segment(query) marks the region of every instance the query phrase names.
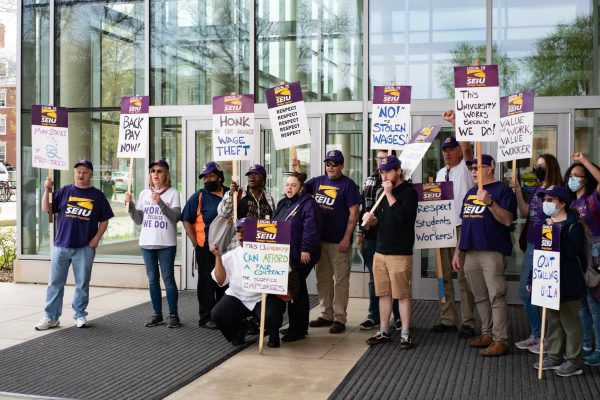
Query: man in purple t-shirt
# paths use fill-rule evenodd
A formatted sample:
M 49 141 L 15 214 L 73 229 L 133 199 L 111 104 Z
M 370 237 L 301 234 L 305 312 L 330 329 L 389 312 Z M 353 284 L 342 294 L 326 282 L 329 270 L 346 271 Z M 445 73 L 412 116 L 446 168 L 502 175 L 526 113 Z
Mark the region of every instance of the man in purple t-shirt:
M 52 205 L 49 201 L 49 192 L 52 188 L 54 183 L 51 178 L 47 178 L 44 184 L 45 189 L 42 201 L 42 210 L 56 214 L 56 221 L 57 231 L 54 242 L 52 253 L 48 285 L 43 319 L 35 326 L 35 330 L 44 330 L 60 326 L 59 318 L 62 312 L 64 288 L 66 281 L 70 264 L 73 265 L 75 284 L 75 290 L 72 305 L 75 323 L 78 328 L 83 328 L 87 327 L 86 310 L 89 300 L 89 282 L 96 249 L 108 225 L 108 220 L 114 216 L 110 205 L 103 192 L 91 185 L 91 179 L 93 172 L 93 164 L 87 160 L 80 160 L 74 166 L 74 183 L 63 187 L 52 194 Z
M 359 217 L 359 206 L 362 201 L 358 186 L 349 178 L 343 175 L 344 157 L 341 151 L 337 150 L 328 151 L 324 161 L 327 174 L 310 179 L 305 185 L 307 192 L 313 194 L 322 211 L 321 257 L 316 268 L 317 289 L 319 297 L 321 310 L 321 316 L 310 322 L 309 327 L 319 327 L 330 326 L 329 332 L 333 334 L 340 333 L 345 330 L 348 303 L 351 260 L 351 241 L 353 232 Z

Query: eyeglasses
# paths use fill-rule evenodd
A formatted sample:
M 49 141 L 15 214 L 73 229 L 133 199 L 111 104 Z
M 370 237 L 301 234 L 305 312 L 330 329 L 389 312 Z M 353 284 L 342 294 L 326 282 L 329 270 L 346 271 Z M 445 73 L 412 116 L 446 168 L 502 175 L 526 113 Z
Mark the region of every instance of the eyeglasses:
M 471 171 L 478 171 L 478 169 L 477 165 L 473 165 L 468 169 Z M 482 168 L 490 168 L 490 167 L 486 165 L 482 165 Z
M 386 158 L 384 157 L 376 157 L 376 160 L 380 162 Z
M 331 162 L 327 162 L 325 163 L 326 167 L 338 167 L 339 165 L 339 163 Z
M 154 169 L 150 170 L 150 173 L 162 174 L 164 171 L 160 169 Z

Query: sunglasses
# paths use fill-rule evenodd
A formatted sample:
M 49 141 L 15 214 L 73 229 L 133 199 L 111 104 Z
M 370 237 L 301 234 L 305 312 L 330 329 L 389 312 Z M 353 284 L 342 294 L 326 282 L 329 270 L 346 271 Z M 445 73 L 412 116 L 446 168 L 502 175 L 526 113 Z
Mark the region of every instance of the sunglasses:
M 153 169 L 149 171 L 151 172 L 150 173 L 162 174 L 164 171 L 165 170 L 157 169 Z
M 338 167 L 340 164 L 339 163 L 331 162 L 327 162 L 325 163 L 326 167 Z
M 473 171 L 478 171 L 478 169 L 477 165 L 474 165 L 468 168 L 470 169 L 468 170 Z M 482 168 L 490 168 L 489 166 L 483 165 L 482 164 Z

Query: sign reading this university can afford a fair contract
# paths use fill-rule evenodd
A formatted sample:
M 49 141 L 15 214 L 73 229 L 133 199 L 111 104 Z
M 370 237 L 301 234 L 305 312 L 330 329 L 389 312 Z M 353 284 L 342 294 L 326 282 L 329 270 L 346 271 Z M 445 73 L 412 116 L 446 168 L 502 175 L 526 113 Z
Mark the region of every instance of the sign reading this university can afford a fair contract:
M 217 96 L 213 97 L 213 160 L 218 161 L 241 160 L 249 160 L 254 159 L 256 146 L 255 141 L 254 128 L 255 124 L 254 109 L 254 96 L 251 94 L 235 95 Z
M 244 226 L 243 263 L 242 285 L 245 290 L 258 293 L 287 294 L 288 276 L 290 265 L 289 257 L 291 233 L 291 221 L 284 221 L 246 219 Z
M 422 183 L 414 184 L 414 187 L 418 194 L 418 202 L 417 215 L 415 223 L 415 249 L 456 247 L 456 238 L 455 229 L 456 223 L 455 219 L 453 193 L 453 182 L 433 182 L 431 183 Z
M 455 89 L 456 137 L 457 141 L 469 141 L 492 142 L 497 141 L 497 126 L 500 118 L 498 69 L 496 65 L 486 65 L 482 66 L 454 67 Z
M 521 159 L 530 159 L 533 155 L 532 149 L 534 118 L 534 91 L 527 91 L 506 96 L 500 99 L 500 126 L 498 142 L 498 162 L 509 161 Z
M 136 96 L 132 97 L 121 97 L 121 110 L 117 153 L 117 157 L 122 158 L 145 158 L 148 138 L 149 100 L 149 96 Z
M 411 140 L 405 147 L 399 157 L 403 173 L 405 179 L 409 179 L 418 166 L 424 156 L 436 137 L 442 126 L 433 125 L 429 125 L 415 132 Z
M 371 131 L 371 149 L 394 149 L 399 150 L 403 149 L 410 139 L 411 127 L 410 103 L 411 101 L 411 86 L 374 86 Z
M 538 306 L 559 310 L 560 304 L 560 226 L 555 224 L 553 225 L 542 225 L 541 228 L 536 230 L 534 238 L 534 248 L 532 278 L 531 297 L 531 303 Z
M 42 105 L 32 105 L 32 166 L 37 168 L 67 170 L 70 168 L 68 156 L 69 156 L 68 127 L 68 112 L 67 108 Z
M 270 88 L 265 90 L 269 116 L 271 122 L 275 149 L 278 150 L 309 143 L 311 142 L 310 134 L 300 82 L 293 82 Z

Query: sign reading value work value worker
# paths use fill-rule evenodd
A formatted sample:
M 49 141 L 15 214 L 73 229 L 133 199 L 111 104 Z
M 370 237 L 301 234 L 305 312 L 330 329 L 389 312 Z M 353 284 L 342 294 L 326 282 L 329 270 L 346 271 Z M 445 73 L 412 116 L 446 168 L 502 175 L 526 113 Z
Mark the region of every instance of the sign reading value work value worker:
M 266 89 L 265 92 L 268 108 L 269 116 L 271 122 L 275 149 L 278 150 L 309 143 L 311 142 L 310 134 L 300 82 L 287 83 L 273 88 Z
M 403 174 L 405 179 L 408 180 L 416 169 L 432 143 L 441 129 L 441 126 L 433 125 L 429 125 L 415 132 L 411 140 L 405 147 L 399 157 Z
M 121 97 L 121 110 L 117 153 L 117 157 L 122 158 L 145 158 L 148 139 L 148 135 L 149 127 L 148 123 L 149 119 L 149 96 L 136 96 L 132 97 Z
M 69 160 L 68 121 L 68 108 L 42 105 L 32 105 L 32 166 L 37 168 L 66 170 L 70 169 Z
M 453 194 L 453 182 L 433 182 L 431 183 L 419 183 L 413 185 L 418 194 L 418 202 L 417 215 L 415 223 L 415 249 L 456 247 L 456 243 L 455 214 L 453 209 L 454 205 Z
M 560 302 L 560 225 L 542 225 L 541 229 L 537 230 L 534 237 L 534 247 L 531 296 L 531 303 L 538 306 L 559 310 Z
M 500 126 L 498 142 L 498 162 L 509 161 L 521 159 L 530 159 L 533 155 L 532 149 L 534 120 L 534 91 L 527 91 L 506 96 L 500 99 Z
M 289 259 L 291 232 L 291 221 L 280 221 L 268 220 L 246 219 L 244 226 L 243 263 L 242 283 L 244 289 L 250 292 L 278 294 L 287 295 L 290 258 Z
M 493 142 L 497 141 L 497 127 L 500 118 L 498 69 L 496 65 L 486 65 L 482 66 L 454 67 L 455 89 L 456 141 L 470 141 Z
M 374 86 L 371 131 L 371 149 L 392 149 L 399 150 L 403 149 L 410 139 L 411 127 L 411 117 L 410 113 L 411 105 L 411 86 Z
M 256 146 L 255 141 L 254 128 L 255 124 L 254 109 L 254 96 L 250 94 L 218 96 L 213 97 L 213 161 L 248 160 L 254 159 Z

